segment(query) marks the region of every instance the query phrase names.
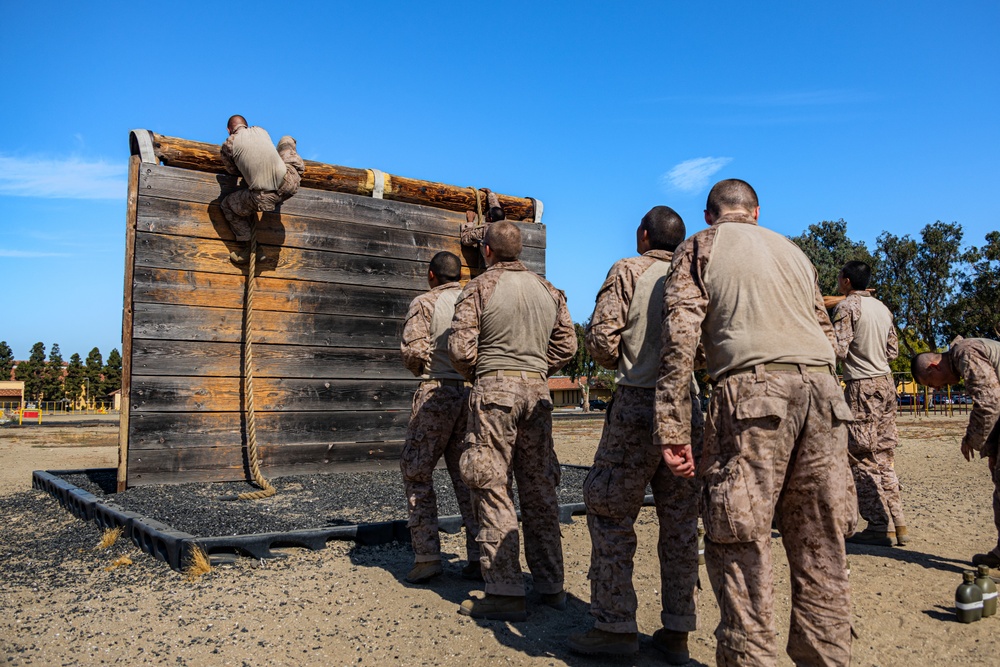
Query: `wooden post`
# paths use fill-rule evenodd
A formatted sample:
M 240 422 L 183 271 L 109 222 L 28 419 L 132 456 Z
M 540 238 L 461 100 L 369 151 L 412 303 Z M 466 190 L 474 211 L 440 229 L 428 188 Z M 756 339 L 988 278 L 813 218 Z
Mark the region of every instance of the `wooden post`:
M 117 478 L 117 492 L 124 491 L 127 487 L 127 467 L 129 436 L 130 399 L 132 366 L 133 306 L 134 256 L 135 251 L 138 187 L 141 158 L 137 155 L 132 155 L 129 162 L 126 224 L 126 243 L 122 337 L 122 388 L 119 434 L 119 456 Z

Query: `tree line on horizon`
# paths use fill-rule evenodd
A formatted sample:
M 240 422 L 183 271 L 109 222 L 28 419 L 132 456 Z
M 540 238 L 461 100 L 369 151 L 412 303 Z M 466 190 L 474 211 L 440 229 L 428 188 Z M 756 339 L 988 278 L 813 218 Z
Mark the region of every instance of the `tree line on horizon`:
M 959 223 L 938 221 L 924 226 L 916 236 L 883 232 L 877 237 L 874 250 L 870 250 L 864 242 L 852 240 L 847 233 L 847 222 L 841 220 L 813 223 L 801 234 L 789 238 L 803 251 L 816 267 L 820 289 L 824 295 L 837 295 L 837 274 L 847 261 L 864 261 L 872 267 L 871 287 L 875 295 L 893 312 L 899 332 L 900 355 L 892 364 L 893 372 L 909 372 L 909 358 L 919 352 L 942 349 L 956 336 L 1000 339 L 1000 231 L 989 231 L 982 246 L 963 246 L 963 230 Z M 597 365 L 585 349 L 583 338 L 587 322 L 575 324 L 579 346 L 576 355 L 563 372 L 573 378 L 588 377 L 597 379 L 599 384 L 613 384 L 614 373 Z
M 59 345 L 53 343 L 46 360 L 46 346 L 40 341 L 33 345 L 28 360 L 15 364 L 13 353 L 6 341 L 0 341 L 0 379 L 8 380 L 13 372 L 14 379 L 25 383 L 25 400 L 38 401 L 57 401 L 65 399 L 75 406 L 87 399 L 99 399 L 122 387 L 122 357 L 117 348 L 112 349 L 105 362 L 98 347 L 92 349 L 84 361 L 78 353 L 71 354 L 68 364 L 64 362 Z

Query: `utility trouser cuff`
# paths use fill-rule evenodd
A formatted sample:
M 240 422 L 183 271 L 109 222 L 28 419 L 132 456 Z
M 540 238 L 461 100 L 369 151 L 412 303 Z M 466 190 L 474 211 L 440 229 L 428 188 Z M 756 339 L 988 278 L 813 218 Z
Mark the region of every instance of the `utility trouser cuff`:
M 485 591 L 487 594 L 525 597 L 525 592 L 524 585 L 496 583 L 487 582 L 485 585 Z
M 415 554 L 414 561 L 415 563 L 432 562 L 436 562 L 441 560 L 440 552 L 436 554 Z
M 638 633 L 638 628 L 635 620 L 630 621 L 610 622 L 603 622 L 595 619 L 594 628 L 604 631 L 614 633 Z
M 553 594 L 561 592 L 564 590 L 564 582 L 546 582 L 535 579 L 533 583 L 533 588 L 536 593 L 543 594 Z
M 661 611 L 661 623 L 664 629 L 676 632 L 694 632 L 697 628 L 697 615 L 692 615 L 688 616 L 668 614 Z

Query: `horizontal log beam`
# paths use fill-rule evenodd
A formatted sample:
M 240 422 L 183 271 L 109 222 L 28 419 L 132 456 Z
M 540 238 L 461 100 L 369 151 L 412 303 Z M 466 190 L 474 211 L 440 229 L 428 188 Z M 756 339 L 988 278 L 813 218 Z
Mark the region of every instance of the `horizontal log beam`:
M 473 188 L 455 186 L 385 174 L 384 199 L 399 201 L 456 211 L 477 211 L 477 205 Z M 155 155 L 164 165 L 212 173 L 226 173 L 221 158 L 219 145 L 193 141 L 152 133 Z M 307 160 L 302 180 L 302 187 L 371 196 L 374 186 L 374 176 L 369 170 L 333 165 Z M 535 214 L 532 199 L 498 194 L 498 198 L 508 218 L 533 221 Z M 486 192 L 480 189 L 482 206 L 486 206 Z

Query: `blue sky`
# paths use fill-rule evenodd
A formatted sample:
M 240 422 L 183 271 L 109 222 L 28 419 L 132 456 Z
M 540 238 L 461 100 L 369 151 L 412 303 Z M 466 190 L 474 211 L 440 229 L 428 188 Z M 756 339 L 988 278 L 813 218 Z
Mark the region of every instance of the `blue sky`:
M 609 265 L 634 251 L 634 228 L 653 205 L 672 205 L 697 232 L 708 187 L 720 178 L 737 177 L 753 183 L 761 199 L 761 223 L 791 236 L 820 220 L 845 218 L 850 236 L 872 245 L 881 231 L 914 234 L 934 220 L 959 221 L 973 246 L 997 225 L 1000 70 L 996 33 L 1000 25 L 1000 2 L 686 3 L 507 2 L 481 3 L 90 3 L 17 3 L 1 0 L 3 84 L 0 102 L 0 281 L 5 293 L 0 335 L 24 359 L 34 342 L 59 343 L 64 356 L 120 346 L 125 232 L 125 177 L 129 129 L 142 128 L 194 140 L 222 142 L 228 115 L 239 112 L 274 135 L 294 134 L 304 158 L 543 199 L 548 233 L 547 277 L 566 292 L 574 321 L 585 321 Z

